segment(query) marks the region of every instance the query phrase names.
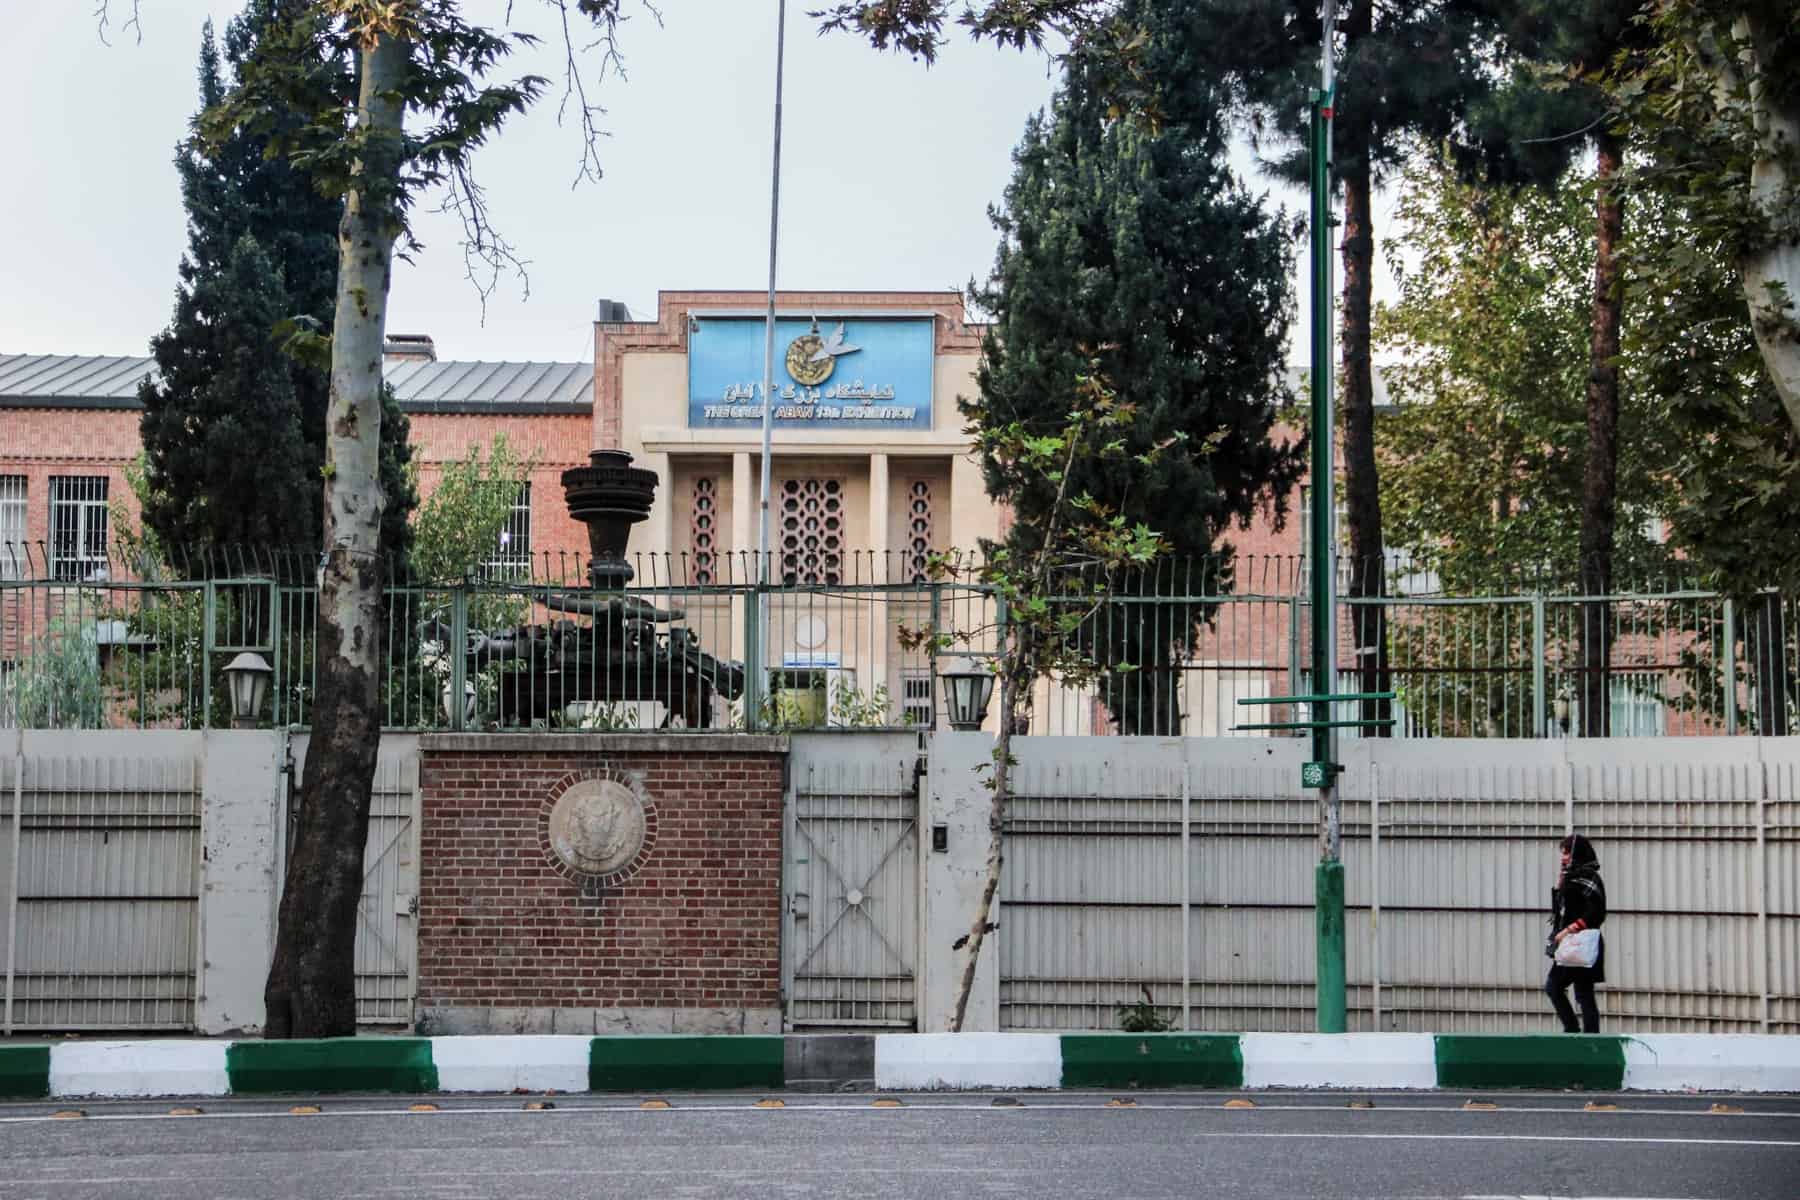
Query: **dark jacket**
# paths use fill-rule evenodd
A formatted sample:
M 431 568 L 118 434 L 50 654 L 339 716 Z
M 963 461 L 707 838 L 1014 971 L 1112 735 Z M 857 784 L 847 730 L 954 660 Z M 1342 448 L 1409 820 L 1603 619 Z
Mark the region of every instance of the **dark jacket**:
M 1552 892 L 1550 928 L 1551 939 L 1558 932 L 1572 925 L 1582 928 L 1600 928 L 1606 919 L 1606 894 L 1597 859 L 1591 847 L 1581 838 L 1573 849 L 1573 860 Z M 1604 982 L 1605 940 L 1603 935 L 1599 957 L 1591 970 L 1593 982 Z

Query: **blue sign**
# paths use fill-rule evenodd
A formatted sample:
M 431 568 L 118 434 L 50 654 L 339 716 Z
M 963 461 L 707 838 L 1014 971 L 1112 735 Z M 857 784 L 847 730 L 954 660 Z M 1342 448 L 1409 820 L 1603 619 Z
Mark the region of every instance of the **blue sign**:
M 871 431 L 924 431 L 932 428 L 934 326 L 932 318 L 777 318 L 776 325 L 772 425 L 782 428 L 856 428 Z M 760 428 L 764 414 L 761 402 L 765 339 L 765 321 L 755 317 L 695 317 L 690 328 L 688 353 L 689 421 L 690 428 Z

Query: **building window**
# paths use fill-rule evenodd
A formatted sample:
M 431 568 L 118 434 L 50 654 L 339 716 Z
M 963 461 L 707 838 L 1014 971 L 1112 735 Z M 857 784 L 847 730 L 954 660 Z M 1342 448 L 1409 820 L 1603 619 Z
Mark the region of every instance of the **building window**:
M 1665 735 L 1665 707 L 1658 692 L 1655 674 L 1634 672 L 1609 680 L 1610 735 L 1616 737 L 1652 737 Z
M 78 581 L 105 577 L 108 533 L 108 479 L 104 477 L 54 477 L 50 478 L 50 509 L 52 577 L 60 581 Z
M 531 483 L 521 484 L 506 522 L 498 536 L 495 555 L 486 565 L 487 573 L 491 578 L 529 581 L 532 574 L 531 533 Z
M 0 579 L 22 579 L 26 551 L 27 483 L 25 476 L 0 476 Z
M 781 519 L 782 581 L 784 585 L 840 585 L 843 577 L 844 507 L 844 482 L 833 477 L 783 480 L 780 497 Z
M 718 490 L 716 476 L 698 476 L 693 481 L 690 511 L 690 546 L 692 554 L 692 583 L 703 586 L 717 583 L 717 552 Z
M 905 551 L 905 569 L 908 582 L 921 583 L 928 581 L 930 557 L 933 549 L 932 526 L 932 501 L 930 481 L 921 479 L 911 482 L 908 493 L 907 536 Z
M 930 670 L 909 670 L 901 672 L 901 723 L 907 727 L 931 729 L 935 726 L 933 703 L 933 678 Z

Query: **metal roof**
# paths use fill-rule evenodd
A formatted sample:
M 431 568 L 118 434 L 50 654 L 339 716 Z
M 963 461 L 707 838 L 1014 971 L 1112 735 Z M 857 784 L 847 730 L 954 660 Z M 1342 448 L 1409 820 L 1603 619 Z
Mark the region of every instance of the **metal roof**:
M 591 405 L 594 375 L 592 363 L 500 363 L 440 361 L 392 357 L 385 363 L 385 374 L 403 408 L 412 411 L 480 411 L 535 412 L 574 410 Z M 156 372 L 153 358 L 0 354 L 0 406 L 136 408 L 138 382 Z
M 70 400 L 84 401 L 125 400 L 135 405 L 138 383 L 147 374 L 154 373 L 154 360 L 147 357 L 113 357 L 46 355 L 0 355 L 0 397 L 38 398 L 51 403 Z
M 404 408 L 417 411 L 498 410 L 512 411 L 569 408 L 591 405 L 594 376 L 593 363 L 429 361 L 415 358 L 387 360 L 383 371 Z

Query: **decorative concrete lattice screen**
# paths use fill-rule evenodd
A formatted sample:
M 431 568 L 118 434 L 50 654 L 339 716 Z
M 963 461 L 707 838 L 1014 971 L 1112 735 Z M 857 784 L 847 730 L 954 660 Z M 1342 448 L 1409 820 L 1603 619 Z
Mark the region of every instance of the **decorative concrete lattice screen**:
M 835 478 L 786 479 L 781 486 L 783 585 L 838 585 L 842 583 L 844 544 L 844 482 Z
M 712 476 L 699 476 L 694 479 L 690 517 L 690 545 L 693 556 L 692 582 L 696 585 L 704 586 L 716 583 L 717 548 L 716 530 L 717 514 L 717 479 Z
M 932 501 L 930 481 L 921 479 L 912 482 L 909 489 L 906 564 L 910 581 L 920 583 L 928 581 L 929 558 L 932 550 Z

